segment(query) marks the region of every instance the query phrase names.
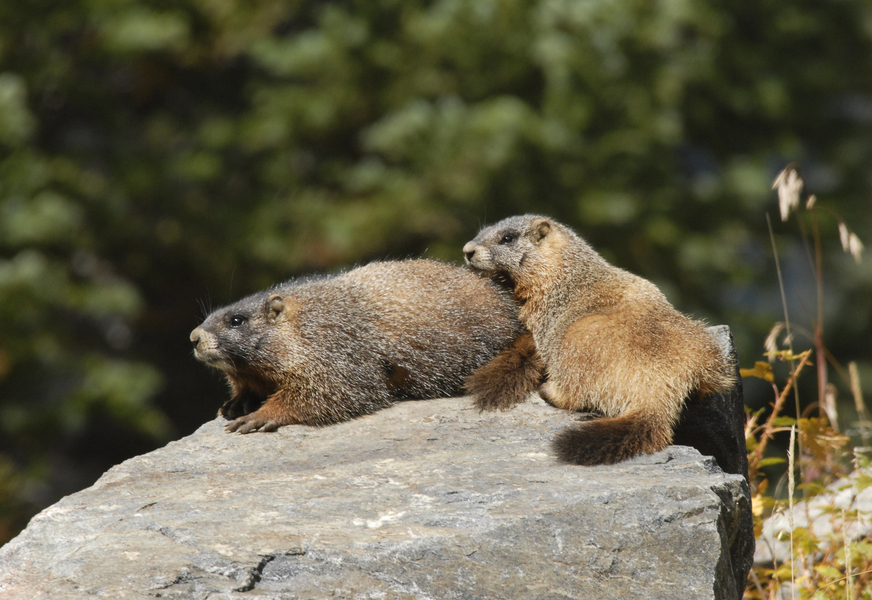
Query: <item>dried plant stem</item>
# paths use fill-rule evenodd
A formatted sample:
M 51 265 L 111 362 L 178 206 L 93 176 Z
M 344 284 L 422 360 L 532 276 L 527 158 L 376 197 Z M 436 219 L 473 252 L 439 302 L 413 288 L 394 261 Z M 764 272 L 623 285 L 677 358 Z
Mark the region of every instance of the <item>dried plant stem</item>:
M 749 573 L 750 577 L 756 588 L 761 600 L 765 597 L 765 593 L 763 589 L 760 581 L 755 569 L 752 568 Z
M 787 335 L 788 347 L 790 351 L 791 358 L 790 362 L 791 366 L 791 371 L 796 371 L 793 355 L 792 334 L 790 320 L 787 306 L 785 289 L 773 231 L 770 218 L 767 212 L 766 216 L 776 269 L 785 320 L 785 327 Z M 795 404 L 796 418 L 799 419 L 801 414 L 799 392 L 797 387 L 793 385 Z M 798 447 L 801 455 L 802 453 L 801 440 Z
M 794 546 L 794 519 L 793 510 L 794 506 L 795 480 L 794 474 L 795 464 L 794 448 L 796 440 L 796 429 L 795 425 L 790 428 L 790 439 L 787 452 L 788 460 L 788 518 L 790 533 L 791 592 L 792 598 L 795 600 L 796 596 L 796 583 L 795 568 L 796 560 Z
M 848 366 L 850 386 L 860 424 L 860 433 L 864 448 L 870 446 L 870 428 L 872 425 L 863 398 L 858 370 L 856 362 L 851 361 Z
M 785 288 L 784 289 L 783 277 L 773 231 L 768 213 L 766 216 L 776 269 L 785 322 L 785 326 L 787 337 L 788 348 L 793 356 L 793 348 L 792 343 L 793 339 L 789 314 L 787 306 Z M 800 412 L 798 389 L 795 394 L 796 410 L 796 414 L 798 419 Z M 791 357 L 791 369 L 793 370 L 795 366 Z
M 781 409 L 805 365 L 809 364 L 808 360 L 811 350 L 803 352 L 799 357 L 800 359 L 798 366 L 794 369 L 785 386 L 774 403 L 772 411 L 764 426 L 759 443 L 754 451 L 754 460 L 750 461 L 755 465 L 762 459 L 764 451 L 768 442 L 773 436 L 775 431 L 774 422 L 776 418 L 780 415 Z
M 782 273 L 779 260 L 770 218 L 767 212 L 766 217 L 773 253 L 779 285 L 782 304 L 785 320 L 785 325 L 787 336 L 788 346 L 792 354 L 792 338 L 791 325 L 787 305 Z
M 854 600 L 854 590 L 852 568 L 851 561 L 852 563 L 850 541 L 848 534 L 847 519 L 846 511 L 843 508 L 842 513 L 842 531 L 845 556 L 846 574 L 847 579 L 846 584 L 846 600 Z
M 814 245 L 814 271 L 816 284 L 817 304 L 817 318 L 814 327 L 814 343 L 816 355 L 819 411 L 819 416 L 823 414 L 823 409 L 826 404 L 826 398 L 828 379 L 826 352 L 823 340 L 824 306 L 824 296 L 823 273 L 821 240 L 816 211 L 810 211 L 812 220 L 812 229 Z M 835 427 L 838 431 L 838 423 L 831 423 Z

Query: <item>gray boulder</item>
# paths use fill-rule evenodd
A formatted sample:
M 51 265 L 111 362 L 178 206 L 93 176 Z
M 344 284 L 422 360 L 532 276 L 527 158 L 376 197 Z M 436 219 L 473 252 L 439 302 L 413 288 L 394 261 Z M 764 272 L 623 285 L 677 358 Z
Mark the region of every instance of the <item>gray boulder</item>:
M 754 549 L 747 481 L 741 474 L 724 473 L 714 460 L 685 445 L 614 465 L 589 468 L 557 463 L 550 451 L 551 439 L 573 418 L 536 398 L 507 412 L 478 413 L 467 398 L 404 402 L 379 413 L 325 428 L 285 427 L 274 433 L 225 434 L 222 419 L 209 422 L 192 435 L 110 469 L 94 486 L 65 498 L 36 516 L 23 533 L 0 549 L 0 596 L 5 600 L 63 598 L 272 598 L 433 598 L 740 599 Z
M 17 598 L 276 598 L 737 598 L 745 580 L 733 546 L 748 533 L 740 528 L 748 508 L 745 479 L 725 473 L 691 447 L 678 447 L 609 467 L 586 468 L 559 464 L 550 456 L 549 441 L 568 416 L 538 400 L 501 414 L 478 414 L 465 398 L 405 403 L 362 419 L 322 429 L 287 427 L 274 434 L 226 435 L 219 420 L 208 423 L 191 436 L 111 469 L 93 487 L 68 497 L 38 515 L 20 536 L 0 550 L 0 597 Z

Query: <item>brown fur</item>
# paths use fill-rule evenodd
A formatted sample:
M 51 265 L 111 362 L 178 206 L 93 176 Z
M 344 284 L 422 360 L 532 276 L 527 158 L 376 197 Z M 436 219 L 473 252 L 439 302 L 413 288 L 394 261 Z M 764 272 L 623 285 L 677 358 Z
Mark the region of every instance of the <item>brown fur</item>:
M 481 231 L 464 249 L 469 266 L 499 279 L 510 279 L 521 305 L 519 319 L 532 333 L 549 380 L 539 392 L 556 407 L 574 411 L 593 411 L 604 416 L 561 433 L 554 443 L 559 459 L 576 464 L 613 463 L 641 453 L 657 452 L 670 444 L 686 397 L 728 390 L 734 384 L 734 370 L 704 325 L 676 311 L 651 282 L 609 264 L 573 231 L 550 218 L 534 215 L 509 218 Z
M 531 333 L 525 333 L 517 338 L 515 343 L 467 378 L 466 387 L 469 394 L 473 396 L 476 405 L 480 410 L 507 409 L 525 400 L 535 391 L 542 379 L 544 366 L 539 356 Z
M 324 425 L 371 413 L 399 399 L 424 399 L 460 394 L 465 378 L 511 344 L 522 331 L 512 299 L 499 291 L 495 284 L 465 269 L 429 260 L 372 263 L 338 276 L 289 282 L 213 312 L 191 335 L 196 358 L 226 373 L 232 394 L 219 413 L 229 420 L 228 431 L 271 431 L 288 424 Z

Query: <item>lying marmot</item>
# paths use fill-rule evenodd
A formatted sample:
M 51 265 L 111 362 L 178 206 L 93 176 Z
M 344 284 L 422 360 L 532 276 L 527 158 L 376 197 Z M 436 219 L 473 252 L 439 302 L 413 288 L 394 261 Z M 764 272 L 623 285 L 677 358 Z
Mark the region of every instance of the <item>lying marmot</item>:
M 684 402 L 692 393 L 701 396 L 730 389 L 734 382 L 734 369 L 704 325 L 676 311 L 653 283 L 609 264 L 569 228 L 544 216 L 527 215 L 508 218 L 483 230 L 463 248 L 469 266 L 512 286 L 517 299 L 523 303 L 519 311 L 520 321 L 531 331 L 546 371 L 547 380 L 539 390 L 544 399 L 557 407 L 575 411 L 589 411 L 602 417 L 561 432 L 555 442 L 555 450 L 562 461 L 585 465 L 613 463 L 638 454 L 658 451 L 670 445 Z M 506 406 L 523 400 L 516 382 L 501 396 L 498 381 L 484 381 L 469 386 L 479 407 Z
M 258 430 L 272 431 L 285 424 L 324 425 L 371 413 L 399 399 L 422 399 L 456 395 L 462 390 L 465 377 L 512 344 L 522 331 L 511 296 L 499 292 L 494 283 L 465 269 L 430 260 L 373 263 L 337 276 L 288 282 L 215 311 L 191 333 L 197 359 L 226 373 L 233 395 L 219 411 L 228 420 L 227 430 L 247 433 Z

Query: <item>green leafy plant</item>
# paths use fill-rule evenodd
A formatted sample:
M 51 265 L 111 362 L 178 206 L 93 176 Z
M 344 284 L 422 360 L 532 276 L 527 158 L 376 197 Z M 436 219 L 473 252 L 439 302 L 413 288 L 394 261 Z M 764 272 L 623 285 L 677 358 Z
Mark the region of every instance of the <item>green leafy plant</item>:
M 864 599 L 872 599 L 872 544 L 867 537 L 872 525 L 872 507 L 857 503 L 862 493 L 872 485 L 872 471 L 865 447 L 850 448 L 851 439 L 840 432 L 834 385 L 828 378 L 828 367 L 833 366 L 855 398 L 862 440 L 868 440 L 869 424 L 855 363 L 845 370 L 825 348 L 823 330 L 823 278 L 819 211 L 824 210 L 813 195 L 800 203 L 804 184 L 795 167 L 790 165 L 776 178 L 782 221 L 803 209 L 805 216 L 796 215 L 815 275 L 817 312 L 810 329 L 799 328 L 792 324 L 784 301 L 785 322 L 776 324 L 765 342 L 767 361 L 758 361 L 753 368 L 741 370 L 742 376 L 762 378 L 772 386 L 774 398 L 767 417 L 761 422 L 765 409 L 748 414 L 746 432 L 756 538 L 772 556 L 772 563 L 754 566 L 749 578 L 745 598 Z M 816 366 L 818 398 L 802 409 L 798 383 L 811 364 Z M 863 248 L 861 241 L 840 218 L 836 217 L 843 249 L 860 262 Z M 770 466 L 786 465 L 786 499 L 770 488 Z M 788 431 L 790 435 L 785 458 L 766 452 L 773 437 Z M 779 386 L 771 365 L 776 361 L 789 364 L 788 376 Z M 811 348 L 798 352 L 794 351 L 794 332 L 804 335 Z M 783 301 L 785 293 L 779 265 L 779 281 Z M 792 395 L 794 414 L 786 410 Z

